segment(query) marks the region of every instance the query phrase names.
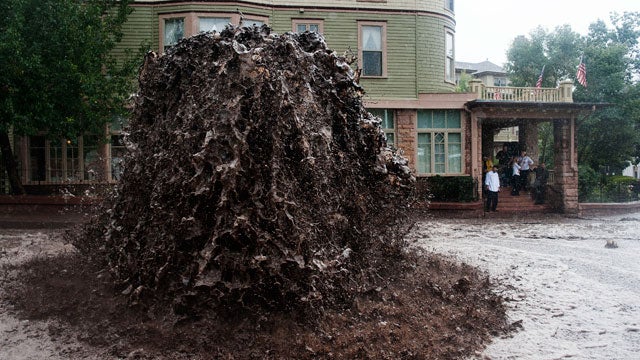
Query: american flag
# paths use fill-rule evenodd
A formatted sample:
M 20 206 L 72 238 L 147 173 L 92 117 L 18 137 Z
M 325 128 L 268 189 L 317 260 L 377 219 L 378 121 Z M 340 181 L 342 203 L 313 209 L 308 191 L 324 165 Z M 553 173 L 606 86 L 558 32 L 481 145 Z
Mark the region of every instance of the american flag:
M 541 88 L 543 79 L 544 70 L 545 66 L 543 64 L 543 67 L 539 77 L 536 84 L 536 88 Z
M 581 57 L 579 66 L 578 67 L 576 75 L 577 80 L 582 86 L 586 88 L 587 87 L 586 72 L 586 67 L 583 61 L 583 58 Z

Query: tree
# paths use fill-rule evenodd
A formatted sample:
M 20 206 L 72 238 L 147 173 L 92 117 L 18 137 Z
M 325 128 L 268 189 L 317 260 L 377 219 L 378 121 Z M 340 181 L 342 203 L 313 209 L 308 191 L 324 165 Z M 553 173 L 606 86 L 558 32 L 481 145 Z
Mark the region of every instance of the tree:
M 556 28 L 554 32 L 547 32 L 543 27 L 538 27 L 530 33 L 530 38 L 523 36 L 516 37 L 507 53 L 508 60 L 505 66 L 513 86 L 525 86 L 534 87 L 544 65 L 543 87 L 555 87 L 560 80 L 571 78 L 576 74 L 573 65 L 579 57 L 580 35 L 572 31 L 569 25 L 565 25 Z
M 579 162 L 597 170 L 601 166 L 620 167 L 638 153 L 640 138 L 637 131 L 640 127 L 640 112 L 637 107 L 640 90 L 638 83 L 640 65 L 638 41 L 640 34 L 640 13 L 626 13 L 619 15 L 614 13 L 610 18 L 614 28 L 609 28 L 602 20 L 592 23 L 586 36 L 582 36 L 572 31 L 569 25 L 558 26 L 553 32 L 548 32 L 540 27 L 531 32 L 529 37 L 522 36 L 516 37 L 507 53 L 508 61 L 505 67 L 514 86 L 533 86 L 539 75 L 540 69 L 545 66 L 543 86 L 550 87 L 556 86 L 559 81 L 566 79 L 574 79 L 581 56 L 587 65 L 588 88 L 576 83 L 573 97 L 575 102 L 592 103 L 608 103 L 609 107 L 578 121 L 578 150 Z
M 0 142 L 4 164 L 14 194 L 24 193 L 9 142 L 9 131 L 21 135 L 33 135 L 42 130 L 51 138 L 72 137 L 87 132 L 102 134 L 105 126 L 116 114 L 125 112 L 125 101 L 132 90 L 136 60 L 131 56 L 116 61 L 111 52 L 122 37 L 121 28 L 131 10 L 128 0 L 5 0 L 0 3 L 0 11 L 5 19 L 0 25 L 0 126 Z
M 473 79 L 473 77 L 464 70 L 460 73 L 460 78 L 456 87 L 456 92 L 462 93 L 465 92 L 469 92 L 470 90 L 469 81 Z

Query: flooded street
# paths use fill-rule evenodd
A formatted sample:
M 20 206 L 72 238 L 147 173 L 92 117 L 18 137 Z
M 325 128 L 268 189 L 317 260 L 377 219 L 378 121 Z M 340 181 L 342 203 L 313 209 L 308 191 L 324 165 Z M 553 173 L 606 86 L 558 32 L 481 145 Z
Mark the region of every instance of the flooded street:
M 582 218 L 575 219 L 556 216 L 517 221 L 502 219 L 437 219 L 420 223 L 413 234 L 416 246 L 454 257 L 484 270 L 500 284 L 500 291 L 508 300 L 510 321 L 521 323 L 522 329 L 511 337 L 495 339 L 481 356 L 486 359 L 557 359 L 566 358 L 589 359 L 637 359 L 640 351 L 640 212 L 623 215 Z M 616 242 L 617 248 L 604 248 L 608 240 Z

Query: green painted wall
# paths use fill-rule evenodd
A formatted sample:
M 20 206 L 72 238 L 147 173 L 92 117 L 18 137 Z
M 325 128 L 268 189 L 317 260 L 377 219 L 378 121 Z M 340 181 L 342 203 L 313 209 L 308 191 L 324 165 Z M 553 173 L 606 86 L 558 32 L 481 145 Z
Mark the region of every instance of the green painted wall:
M 367 98 L 376 99 L 416 99 L 419 93 L 431 93 L 454 92 L 455 85 L 444 82 L 445 48 L 445 26 L 455 30 L 453 20 L 440 14 L 427 12 L 359 11 L 340 9 L 305 9 L 301 12 L 299 7 L 255 7 L 206 3 L 163 4 L 159 3 L 137 3 L 124 29 L 125 33 L 122 44 L 117 50 L 116 54 L 122 54 L 124 48 L 137 49 L 144 42 L 150 44 L 152 49 L 158 49 L 159 39 L 159 16 L 164 14 L 198 12 L 227 12 L 235 15 L 239 9 L 245 16 L 265 16 L 269 18 L 268 22 L 276 34 L 291 31 L 292 19 L 323 19 L 324 34 L 329 47 L 340 54 L 350 49 L 356 56 L 358 48 L 358 21 L 381 21 L 387 23 L 387 78 L 362 78 L 361 83 L 365 89 Z

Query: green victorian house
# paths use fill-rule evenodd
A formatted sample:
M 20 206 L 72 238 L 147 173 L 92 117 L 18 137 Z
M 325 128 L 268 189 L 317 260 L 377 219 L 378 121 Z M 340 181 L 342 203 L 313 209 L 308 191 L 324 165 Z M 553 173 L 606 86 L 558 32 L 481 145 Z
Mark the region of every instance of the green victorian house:
M 481 201 L 482 158 L 483 150 L 493 149 L 493 135 L 502 129 L 515 126 L 519 128 L 519 144 L 535 159 L 537 155 L 537 126 L 541 121 L 553 122 L 556 145 L 554 192 L 556 198 L 552 203 L 555 210 L 563 212 L 577 212 L 577 159 L 575 147 L 575 118 L 592 110 L 592 105 L 572 103 L 572 82 L 564 83 L 553 89 L 517 88 L 502 86 L 487 86 L 478 81 L 471 81 L 471 93 L 456 93 L 455 38 L 455 13 L 454 0 L 365 0 L 289 1 L 281 0 L 207 1 L 137 0 L 132 5 L 134 10 L 124 28 L 125 35 L 118 51 L 139 48 L 141 43 L 147 43 L 160 54 L 183 38 L 205 31 L 219 31 L 229 23 L 244 26 L 268 24 L 275 33 L 311 31 L 322 33 L 329 47 L 339 53 L 351 53 L 357 57 L 361 84 L 366 91 L 365 104 L 371 112 L 380 116 L 389 142 L 404 152 L 421 184 L 437 175 L 440 181 L 467 179 L 468 189 L 477 201 Z M 119 126 L 114 126 L 109 131 L 112 141 L 104 146 L 88 137 L 64 141 L 54 144 L 42 137 L 16 139 L 16 149 L 22 165 L 22 181 L 32 194 L 56 186 L 85 185 L 101 181 L 113 182 L 118 180 L 120 159 L 124 151 Z

